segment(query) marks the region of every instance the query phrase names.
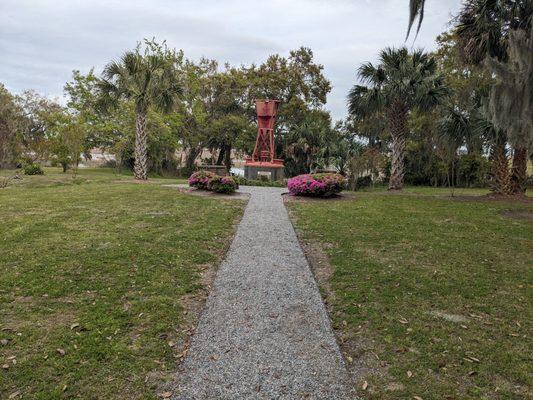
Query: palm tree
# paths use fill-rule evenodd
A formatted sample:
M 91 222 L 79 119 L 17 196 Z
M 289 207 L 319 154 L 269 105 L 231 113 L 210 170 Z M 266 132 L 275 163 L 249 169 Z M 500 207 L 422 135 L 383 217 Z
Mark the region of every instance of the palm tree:
M 529 32 L 529 38 L 524 31 L 518 30 L 509 33 L 509 61 L 505 63 L 489 58 L 487 63 L 496 76 L 496 83 L 492 86 L 489 101 L 491 119 L 497 129 L 505 130 L 513 149 L 513 158 L 510 181 L 509 194 L 523 195 L 526 190 L 528 151 L 533 148 L 533 95 L 533 59 L 531 55 L 533 51 L 533 31 Z
M 348 96 L 348 105 L 351 116 L 357 118 L 363 118 L 376 112 L 384 111 L 392 141 L 391 175 L 389 182 L 389 190 L 400 190 L 403 186 L 405 141 L 408 133 L 408 115 L 415 107 L 423 111 L 427 111 L 441 103 L 447 92 L 443 82 L 443 77 L 436 73 L 436 62 L 432 57 L 420 50 L 409 53 L 405 47 L 400 49 L 388 48 L 381 51 L 379 58 L 379 63 L 376 67 L 371 63 L 364 64 L 359 68 L 358 75 L 361 80 L 370 86 L 355 85 L 351 90 Z
M 497 128 L 504 131 L 503 137 L 507 136 L 514 150 L 510 182 L 507 186 L 509 194 L 524 194 L 525 188 L 528 153 L 533 148 L 532 109 L 531 97 L 532 67 L 533 36 L 532 32 L 533 4 L 532 0 L 466 0 L 458 17 L 457 34 L 464 61 L 471 64 L 483 64 L 498 78 L 496 83 L 492 88 L 490 98 L 490 112 L 491 120 Z M 425 0 L 410 0 L 410 13 L 407 37 L 417 16 L 419 20 L 417 34 L 423 19 Z M 493 149 L 493 154 L 501 154 L 502 138 L 494 142 L 500 149 Z M 500 162 L 501 168 L 507 168 L 507 164 Z M 504 171 L 500 171 L 499 175 L 505 175 Z
M 127 51 L 119 61 L 113 61 L 106 65 L 102 74 L 103 78 L 97 83 L 100 93 L 100 106 L 106 109 L 118 107 L 122 100 L 134 102 L 136 121 L 135 154 L 134 175 L 136 179 L 147 180 L 147 133 L 146 129 L 148 109 L 152 106 L 162 112 L 170 112 L 174 107 L 178 95 L 183 92 L 178 82 L 176 64 L 177 56 L 175 52 L 167 49 L 166 45 L 160 45 L 152 41 L 146 41 L 146 50 L 142 54 L 138 46 L 134 51 Z
M 309 173 L 317 166 L 321 158 L 328 155 L 331 149 L 333 132 L 329 115 L 321 110 L 313 110 L 308 113 L 299 124 L 292 125 L 284 139 L 285 142 L 284 151 L 286 159 L 286 169 L 287 175 L 296 175 L 304 173 Z
M 489 95 L 489 116 L 495 128 L 501 130 L 513 148 L 513 161 L 508 194 L 524 194 L 525 187 L 528 153 L 533 147 L 532 110 L 531 83 L 533 79 L 533 64 L 531 56 L 533 49 L 532 23 L 533 7 L 531 0 L 467 0 L 458 18 L 457 32 L 459 48 L 463 49 L 462 58 L 468 63 L 482 65 L 496 78 Z

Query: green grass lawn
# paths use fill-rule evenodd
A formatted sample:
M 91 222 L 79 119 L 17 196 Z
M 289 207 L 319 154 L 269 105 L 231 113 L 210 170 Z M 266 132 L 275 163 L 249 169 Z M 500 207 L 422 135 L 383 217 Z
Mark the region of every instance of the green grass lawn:
M 119 170 L 108 168 L 78 168 L 76 172 L 69 170 L 64 174 L 60 168 L 48 167 L 43 167 L 45 175 L 38 175 L 28 176 L 23 174 L 22 170 L 0 169 L 0 178 L 5 177 L 12 177 L 17 173 L 23 178 L 11 180 L 9 186 L 14 187 L 21 187 L 32 188 L 69 185 L 73 184 L 92 183 L 113 183 L 119 181 L 129 181 L 133 175 L 131 171 L 125 169 Z M 179 179 L 171 177 L 165 177 L 157 175 L 150 175 L 150 182 L 155 183 L 163 183 L 167 182 L 176 183 L 185 183 L 187 179 Z
M 109 170 L 81 170 L 75 179 L 54 169 L 47 169 L 45 176 L 26 177 L 0 192 L 0 398 L 14 398 L 37 399 L 156 399 L 159 385 L 175 371 L 183 343 L 195 321 L 186 307 L 194 298 L 202 298 L 202 273 L 221 259 L 236 222 L 242 213 L 244 202 L 209 199 L 184 195 L 174 188 L 162 187 L 158 179 L 146 184 L 136 184 L 128 176 L 116 176 Z
M 533 222 L 530 218 L 533 208 L 532 202 L 518 202 L 440 198 L 441 190 L 410 189 L 405 195 L 391 195 L 381 192 L 356 192 L 354 200 L 289 202 L 291 213 L 302 238 L 322 243 L 333 269 L 332 275 L 323 291 L 346 358 L 356 377 L 360 395 L 366 399 L 533 399 L 533 343 L 531 339 L 533 300 Z M 511 218 L 501 214 L 509 210 L 522 210 L 522 217 Z M 414 191 L 425 195 L 414 196 Z
M 411 194 L 444 197 L 452 197 L 452 189 L 445 187 L 412 186 L 406 186 L 403 191 L 406 194 Z M 481 196 L 490 194 L 491 192 L 489 188 L 453 188 L 453 195 L 457 197 L 466 196 Z M 377 186 L 373 188 L 365 188 L 360 192 L 370 192 L 374 193 L 379 192 L 387 192 L 387 186 Z M 533 196 L 533 190 L 528 190 L 526 194 L 529 197 Z

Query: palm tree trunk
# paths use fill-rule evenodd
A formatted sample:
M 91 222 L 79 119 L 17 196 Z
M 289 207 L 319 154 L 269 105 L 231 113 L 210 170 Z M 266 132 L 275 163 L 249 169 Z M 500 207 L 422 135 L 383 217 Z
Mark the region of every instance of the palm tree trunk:
M 146 112 L 142 111 L 138 111 L 136 115 L 136 131 L 135 148 L 135 152 L 134 175 L 135 179 L 143 180 L 147 180 L 147 144 L 146 121 Z
M 391 173 L 389 181 L 389 190 L 400 190 L 403 188 L 404 168 L 404 164 L 405 142 L 407 130 L 407 110 L 403 104 L 394 104 L 388 112 L 388 121 L 391 133 L 392 141 Z
M 514 195 L 524 195 L 526 191 L 527 169 L 527 162 L 528 156 L 527 148 L 517 148 L 514 150 L 510 181 L 510 193 Z
M 494 146 L 493 152 L 492 169 L 493 181 L 491 191 L 496 194 L 505 195 L 509 193 L 509 176 L 508 161 L 506 151 L 506 139 L 500 135 L 499 135 Z

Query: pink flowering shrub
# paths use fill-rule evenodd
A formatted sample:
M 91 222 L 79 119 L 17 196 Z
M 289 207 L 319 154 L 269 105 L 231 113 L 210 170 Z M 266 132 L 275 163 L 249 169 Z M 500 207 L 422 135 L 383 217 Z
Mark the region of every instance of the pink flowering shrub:
M 293 195 L 305 196 L 328 197 L 340 193 L 346 186 L 346 180 L 341 174 L 327 173 L 319 173 L 315 174 L 305 174 L 294 177 L 288 180 L 288 186 L 289 192 Z
M 238 190 L 238 185 L 234 178 L 229 176 L 220 176 L 216 175 L 210 179 L 208 185 L 208 189 L 217 193 L 222 193 L 229 194 L 234 193 L 237 188 Z
M 208 171 L 196 171 L 189 177 L 188 182 L 189 186 L 194 187 L 201 190 L 208 190 L 209 181 L 218 175 Z

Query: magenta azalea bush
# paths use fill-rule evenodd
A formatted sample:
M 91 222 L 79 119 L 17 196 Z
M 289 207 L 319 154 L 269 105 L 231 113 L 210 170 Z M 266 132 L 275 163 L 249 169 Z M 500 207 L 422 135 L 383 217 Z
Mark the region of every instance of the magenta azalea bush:
M 220 176 L 216 175 L 210 179 L 208 185 L 208 189 L 217 193 L 222 193 L 229 194 L 234 193 L 237 188 L 238 190 L 238 185 L 234 178 L 229 176 Z
M 327 173 L 319 173 L 315 174 L 305 174 L 294 177 L 288 180 L 288 187 L 289 191 L 292 195 L 305 196 L 328 197 L 340 193 L 346 186 L 346 180 L 341 174 Z
M 208 185 L 210 180 L 217 176 L 217 175 L 211 172 L 207 171 L 196 171 L 189 177 L 188 182 L 189 186 L 194 187 L 201 190 L 208 190 Z

